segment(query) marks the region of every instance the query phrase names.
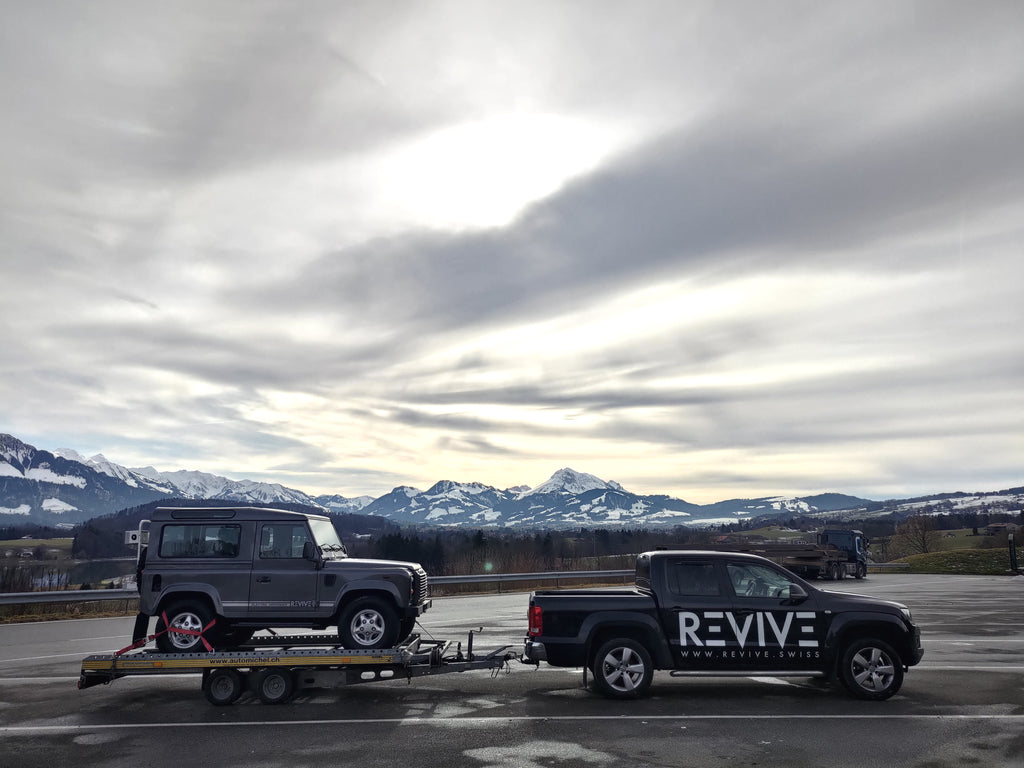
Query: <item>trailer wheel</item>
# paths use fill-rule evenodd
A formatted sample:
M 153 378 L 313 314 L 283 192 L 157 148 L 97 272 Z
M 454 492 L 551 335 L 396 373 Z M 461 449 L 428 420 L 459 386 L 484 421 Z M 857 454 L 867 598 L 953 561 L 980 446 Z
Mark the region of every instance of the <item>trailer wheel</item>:
M 295 682 L 292 674 L 288 669 L 265 668 L 257 672 L 254 683 L 255 691 L 262 702 L 266 704 L 281 704 L 288 700 L 294 691 Z
M 642 644 L 634 640 L 626 638 L 615 638 L 604 643 L 598 650 L 594 658 L 592 670 L 596 687 L 603 695 L 616 699 L 636 699 L 645 694 L 653 679 L 653 664 L 650 654 Z
M 840 563 L 834 562 L 831 566 L 831 579 L 837 581 L 842 579 L 843 575 L 843 568 Z
M 186 653 L 204 651 L 205 647 L 199 634 L 182 634 L 174 631 L 180 629 L 198 633 L 214 619 L 213 611 L 205 604 L 196 600 L 185 600 L 172 604 L 164 613 L 167 617 L 166 625 L 162 615 L 156 625 L 156 644 L 159 650 L 165 653 Z
M 233 704 L 241 695 L 244 690 L 244 683 L 241 673 L 234 669 L 219 668 L 211 671 L 205 676 L 203 684 L 203 692 L 210 703 L 217 706 L 224 706 Z
M 355 600 L 344 609 L 339 617 L 338 628 L 344 647 L 351 649 L 366 649 L 389 648 L 396 644 L 400 630 L 398 615 L 392 606 L 384 599 L 373 597 L 363 597 Z
M 902 685 L 904 677 L 903 665 L 900 656 L 890 645 L 883 641 L 869 638 L 863 638 L 851 642 L 843 653 L 840 665 L 840 676 L 845 686 L 854 697 L 869 700 L 885 700 L 897 693 Z

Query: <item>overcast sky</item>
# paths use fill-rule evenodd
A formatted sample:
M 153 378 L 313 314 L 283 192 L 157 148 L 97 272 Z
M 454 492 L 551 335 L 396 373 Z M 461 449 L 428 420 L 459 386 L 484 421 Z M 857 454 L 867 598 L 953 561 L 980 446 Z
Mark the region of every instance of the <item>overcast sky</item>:
M 880 499 L 956 490 L 995 490 L 1024 482 L 1024 3 L 1008 2 L 522 2 L 276 2 L 27 2 L 0 0 L 0 266 L 0 429 L 45 450 L 66 447 L 126 464 L 278 482 L 311 493 L 382 494 L 403 483 L 424 488 L 440 479 L 537 486 L 561 466 L 589 472 L 639 493 L 667 493 L 699 504 L 740 497 L 837 491 Z

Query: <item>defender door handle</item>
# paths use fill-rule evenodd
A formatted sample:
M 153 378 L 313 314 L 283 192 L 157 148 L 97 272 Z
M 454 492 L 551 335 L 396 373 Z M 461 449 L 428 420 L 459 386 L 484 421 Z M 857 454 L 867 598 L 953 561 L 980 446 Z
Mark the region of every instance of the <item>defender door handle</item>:
M 256 577 L 256 582 L 259 583 L 267 583 L 271 582 L 271 578 L 268 576 L 260 576 Z

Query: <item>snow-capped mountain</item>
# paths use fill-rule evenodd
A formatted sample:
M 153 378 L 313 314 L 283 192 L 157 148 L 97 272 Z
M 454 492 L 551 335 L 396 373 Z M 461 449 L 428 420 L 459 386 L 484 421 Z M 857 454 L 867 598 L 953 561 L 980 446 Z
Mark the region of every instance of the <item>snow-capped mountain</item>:
M 52 452 L 38 450 L 10 435 L 0 434 L 0 523 L 15 524 L 30 522 L 52 525 L 69 525 L 163 498 L 216 499 L 240 503 L 293 503 L 340 512 L 357 512 L 372 500 L 368 497 L 349 499 L 338 495 L 321 497 L 323 502 L 300 491 L 277 484 L 244 480 L 238 481 L 206 473 L 191 471 L 161 472 L 151 467 L 130 469 L 109 460 L 101 454 L 88 458 L 71 449 L 59 449 Z
M 595 476 L 590 474 L 578 472 L 569 468 L 564 468 L 557 471 L 544 483 L 532 489 L 521 494 L 521 497 L 532 495 L 541 495 L 551 493 L 582 494 L 592 490 L 605 490 L 624 491 L 622 487 L 614 481 L 606 482 Z
M 638 495 L 630 492 L 614 481 L 607 482 L 593 475 L 563 467 L 547 481 L 533 488 L 520 487 L 501 490 L 478 483 L 439 482 L 426 491 L 403 486 L 377 499 L 363 509 L 362 514 L 380 516 L 399 523 L 429 525 L 439 527 L 498 527 L 508 529 L 532 529 L 609 526 L 616 527 L 652 527 L 705 523 L 709 521 L 734 520 L 774 511 L 780 513 L 820 508 L 804 501 L 776 499 L 738 500 L 717 505 L 701 506 L 663 495 Z M 865 501 L 837 495 L 829 501 L 834 505 L 841 497 L 848 503 Z
M 499 528 L 513 530 L 589 527 L 652 528 L 684 524 L 700 526 L 764 516 L 829 514 L 836 517 L 867 517 L 873 515 L 994 509 L 1012 511 L 1024 509 L 1024 488 L 988 493 L 951 493 L 913 499 L 879 502 L 836 493 L 797 498 L 777 497 L 729 500 L 701 506 L 665 495 L 638 495 L 627 490 L 618 483 L 563 467 L 540 485 L 499 489 L 477 482 L 438 481 L 426 491 L 403 485 L 380 497 L 311 496 L 279 484 L 230 479 L 196 471 L 161 472 L 151 467 L 129 469 L 98 455 L 87 458 L 68 448 L 47 453 L 8 435 L 0 434 L 0 526 L 30 523 L 70 525 L 164 498 L 215 499 L 237 503 L 300 504 L 332 512 L 377 516 L 397 523 L 438 527 Z

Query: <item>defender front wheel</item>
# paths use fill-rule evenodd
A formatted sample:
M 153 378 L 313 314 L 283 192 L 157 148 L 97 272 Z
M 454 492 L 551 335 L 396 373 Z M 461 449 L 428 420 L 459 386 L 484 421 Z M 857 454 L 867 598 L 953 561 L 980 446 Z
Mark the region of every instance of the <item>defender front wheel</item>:
M 338 621 L 338 630 L 345 647 L 351 649 L 373 649 L 394 647 L 400 633 L 400 621 L 396 611 L 386 600 L 374 597 L 363 597 L 354 601 L 342 611 Z

